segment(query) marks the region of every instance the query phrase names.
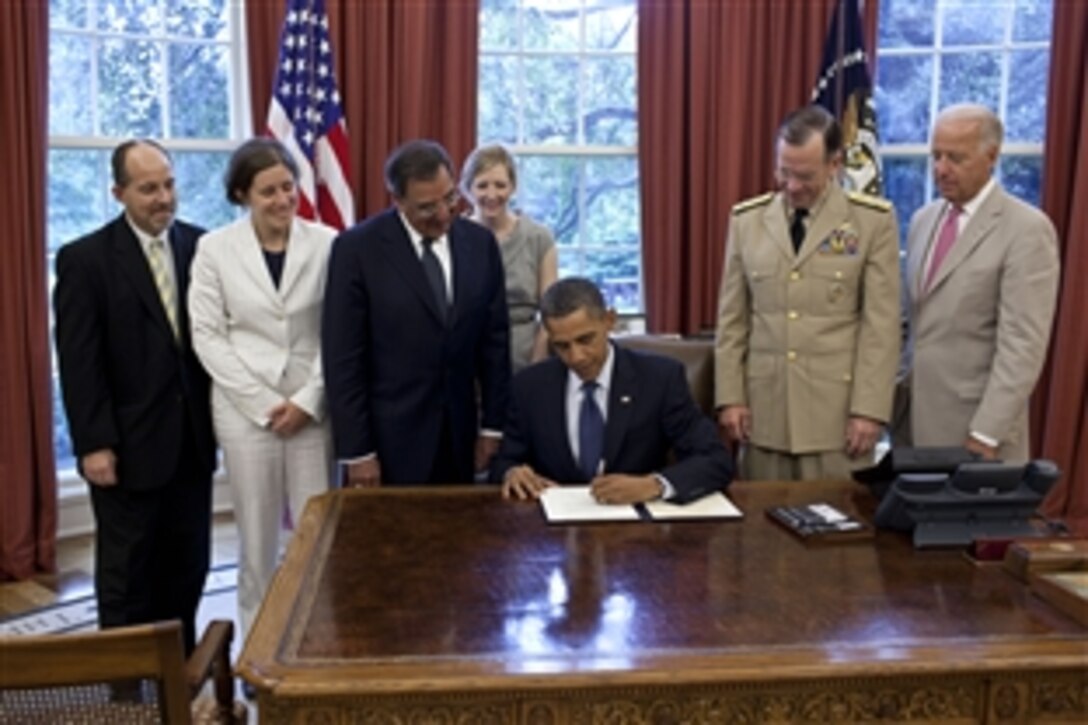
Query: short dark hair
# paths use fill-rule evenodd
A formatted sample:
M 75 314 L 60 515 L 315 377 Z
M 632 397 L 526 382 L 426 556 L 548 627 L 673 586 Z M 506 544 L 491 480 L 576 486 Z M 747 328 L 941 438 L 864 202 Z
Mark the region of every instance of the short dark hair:
M 296 182 L 299 177 L 299 166 L 285 146 L 277 140 L 265 137 L 257 137 L 243 142 L 231 155 L 223 180 L 227 200 L 232 204 L 241 205 L 245 194 L 248 192 L 256 175 L 269 168 L 282 164 L 289 170 Z
M 126 140 L 113 149 L 111 157 L 111 168 L 114 184 L 119 187 L 124 187 L 130 182 L 126 165 L 127 156 L 129 151 L 139 145 L 145 145 L 153 147 L 163 154 L 167 160 L 173 162 L 170 153 L 159 143 L 151 139 L 141 138 Z
M 580 277 L 567 277 L 552 284 L 544 293 L 540 302 L 540 311 L 543 319 L 555 319 L 565 317 L 583 308 L 591 317 L 598 318 L 605 314 L 607 309 L 602 293 L 591 279 Z
M 392 151 L 385 164 L 384 171 L 387 188 L 396 198 L 403 198 L 409 181 L 428 181 L 434 178 L 443 166 L 453 178 L 453 166 L 447 151 L 437 142 L 426 139 L 417 139 L 403 144 Z
M 777 138 L 792 146 L 798 146 L 806 144 L 813 134 L 821 134 L 823 138 L 826 158 L 830 159 L 841 150 L 843 141 L 842 129 L 836 119 L 824 107 L 817 105 L 810 105 L 793 111 L 786 116 L 779 128 Z

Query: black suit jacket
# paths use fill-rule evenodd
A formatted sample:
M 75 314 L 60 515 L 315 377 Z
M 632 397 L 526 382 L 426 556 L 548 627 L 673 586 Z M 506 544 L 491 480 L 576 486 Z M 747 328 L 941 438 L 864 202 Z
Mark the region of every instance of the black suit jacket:
M 185 430 L 189 426 L 199 459 L 197 463 L 211 473 L 215 464 L 215 447 L 210 414 L 209 379 L 192 351 L 186 307 L 189 268 L 201 229 L 176 220 L 168 233 L 177 279 L 178 322 L 183 335 L 180 342 L 174 337 L 140 242 L 122 215 L 97 231 L 63 246 L 57 254 L 54 296 L 56 342 L 63 396 L 76 457 L 104 448 L 112 448 L 117 456 L 119 484 L 135 490 L 156 488 L 168 481 L 179 467 Z
M 450 312 L 440 310 L 424 274 L 422 264 L 394 207 L 341 234 L 334 242 L 330 259 L 322 325 L 322 359 L 337 458 L 347 460 L 377 452 L 386 483 L 427 482 L 440 442 L 443 418 L 448 421 L 451 450 L 462 483 L 472 481 L 474 442 L 480 427 L 501 431 L 507 403 L 510 372 L 508 319 L 503 268 L 497 243 L 490 231 L 470 221 L 456 218 L 448 233 L 452 264 L 453 303 Z
M 661 473 L 676 489 L 675 501 L 685 502 L 726 487 L 733 478 L 732 459 L 719 439 L 715 425 L 694 405 L 681 363 L 674 360 L 613 345 L 615 359 L 609 396 L 604 449 L 605 472 L 638 475 Z M 585 481 L 570 448 L 565 411 L 568 369 L 558 358 L 551 358 L 525 369 L 515 377 L 512 387 L 511 406 L 501 448 L 491 468 L 492 480 L 500 483 L 508 468 L 527 463 L 539 474 L 560 483 Z M 675 460 L 670 463 L 670 450 Z

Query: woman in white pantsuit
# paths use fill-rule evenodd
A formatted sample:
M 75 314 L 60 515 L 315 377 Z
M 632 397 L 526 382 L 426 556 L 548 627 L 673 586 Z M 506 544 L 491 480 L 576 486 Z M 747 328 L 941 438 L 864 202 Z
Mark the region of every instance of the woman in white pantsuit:
M 285 148 L 275 140 L 260 138 L 247 141 L 232 154 L 224 180 L 229 201 L 247 208 L 249 214 L 201 237 L 194 261 L 188 299 L 194 348 L 212 378 L 213 419 L 233 497 L 240 542 L 238 594 L 240 623 L 244 637 L 248 632 L 276 568 L 285 499 L 293 516 L 299 516 L 308 497 L 328 490 L 331 478 L 331 435 L 325 412 L 324 388 L 320 356 L 320 323 L 328 257 L 334 230 L 296 217 L 298 167 Z

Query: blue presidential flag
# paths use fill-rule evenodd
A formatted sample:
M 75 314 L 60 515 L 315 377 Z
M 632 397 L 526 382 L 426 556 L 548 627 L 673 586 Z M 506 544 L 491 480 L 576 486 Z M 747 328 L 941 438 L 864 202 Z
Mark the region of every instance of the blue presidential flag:
M 879 196 L 882 191 L 882 172 L 879 158 L 875 106 L 863 38 L 861 19 L 857 0 L 840 0 L 835 10 L 824 47 L 821 70 L 812 93 L 811 102 L 825 107 L 842 125 L 844 140 L 844 163 L 843 186 L 849 189 Z

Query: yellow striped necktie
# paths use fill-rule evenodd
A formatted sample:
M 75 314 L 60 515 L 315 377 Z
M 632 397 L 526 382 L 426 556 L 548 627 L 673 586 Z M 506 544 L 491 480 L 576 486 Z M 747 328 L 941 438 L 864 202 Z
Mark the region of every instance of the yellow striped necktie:
M 149 246 L 148 259 L 153 278 L 169 322 L 176 338 L 179 338 L 179 332 L 175 294 L 173 282 L 169 274 L 165 257 L 166 251 L 164 242 L 160 239 L 153 239 Z

